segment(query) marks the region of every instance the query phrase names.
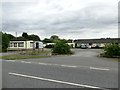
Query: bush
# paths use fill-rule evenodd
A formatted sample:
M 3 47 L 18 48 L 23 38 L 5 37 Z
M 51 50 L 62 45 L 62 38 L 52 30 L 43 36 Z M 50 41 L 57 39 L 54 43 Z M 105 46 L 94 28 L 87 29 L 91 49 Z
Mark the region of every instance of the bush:
M 110 43 L 110 44 L 105 45 L 104 50 L 104 55 L 108 57 L 113 57 L 120 56 L 120 46 L 118 44 L 114 43 Z
M 45 48 L 53 48 L 55 46 L 53 45 L 46 45 Z
M 64 42 L 63 41 L 60 41 L 56 42 L 56 44 L 54 46 L 52 53 L 55 54 L 72 54 L 72 51 L 70 50 L 70 46 Z

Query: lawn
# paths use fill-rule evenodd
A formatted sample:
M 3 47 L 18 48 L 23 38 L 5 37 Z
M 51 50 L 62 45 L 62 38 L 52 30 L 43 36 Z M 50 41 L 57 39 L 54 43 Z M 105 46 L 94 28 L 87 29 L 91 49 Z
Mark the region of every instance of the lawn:
M 16 54 L 12 54 L 1 56 L 0 58 L 7 60 L 14 60 L 23 59 L 36 58 L 46 58 L 51 56 L 51 52 L 49 51 L 22 51 L 18 52 Z
M 10 55 L 1 56 L 0 58 L 7 60 L 14 60 L 23 59 L 36 58 L 46 58 L 51 56 L 45 56 L 33 55 L 24 55 L 16 54 L 12 54 Z

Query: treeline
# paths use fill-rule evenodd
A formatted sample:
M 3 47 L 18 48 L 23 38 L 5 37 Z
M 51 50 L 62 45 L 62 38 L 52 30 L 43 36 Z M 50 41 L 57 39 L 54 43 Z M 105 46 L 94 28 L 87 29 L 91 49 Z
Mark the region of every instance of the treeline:
M 44 45 L 46 43 L 55 43 L 59 41 L 62 41 L 66 43 L 72 43 L 74 41 L 71 39 L 67 39 L 69 40 L 64 39 L 60 39 L 59 36 L 55 35 L 53 35 L 49 38 L 45 38 L 43 41 Z

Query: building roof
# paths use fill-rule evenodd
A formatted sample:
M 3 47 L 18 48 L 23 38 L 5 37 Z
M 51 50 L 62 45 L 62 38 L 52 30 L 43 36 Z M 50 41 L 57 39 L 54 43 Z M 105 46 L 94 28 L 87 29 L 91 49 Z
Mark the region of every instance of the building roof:
M 79 39 L 73 41 L 76 43 L 107 43 L 116 42 L 120 42 L 120 38 L 103 38 L 99 39 Z

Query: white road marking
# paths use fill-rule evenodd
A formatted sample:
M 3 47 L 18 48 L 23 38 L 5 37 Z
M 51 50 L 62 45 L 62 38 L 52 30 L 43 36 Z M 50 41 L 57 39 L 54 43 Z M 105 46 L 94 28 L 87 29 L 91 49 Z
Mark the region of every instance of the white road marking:
M 77 66 L 73 66 L 65 65 L 61 65 L 59 66 L 66 67 L 77 68 Z
M 110 69 L 101 68 L 91 67 L 90 68 L 90 69 L 101 70 L 109 71 Z
M 16 60 L 5 60 L 3 61 L 12 62 L 16 62 Z
M 23 63 L 32 63 L 32 62 L 20 61 Z
M 26 63 L 31 64 L 29 63 L 36 64 L 44 65 L 48 66 L 46 65 L 51 66 L 58 66 L 62 67 L 75 68 L 85 68 L 93 70 L 99 70 L 108 71 L 111 70 L 107 67 L 98 67 L 86 66 L 82 66 L 78 65 L 80 66 L 68 65 L 64 65 L 58 64 L 46 63 L 42 63 L 38 62 L 40 63 L 34 62 L 22 61 L 18 61 L 22 63 Z M 4 61 L 12 62 L 16 62 L 18 60 L 6 60 Z
M 53 64 L 45 63 L 39 63 L 37 64 L 44 65 L 51 65 Z
M 69 82 L 63 81 L 52 79 L 43 78 L 34 76 L 27 75 L 15 73 L 10 72 L 7 74 L 11 75 L 23 77 L 28 78 L 34 79 L 47 81 L 52 82 L 63 84 L 71 85 L 76 86 L 82 87 L 91 88 L 102 89 L 99 87 L 93 86 L 80 84 L 76 83 Z

